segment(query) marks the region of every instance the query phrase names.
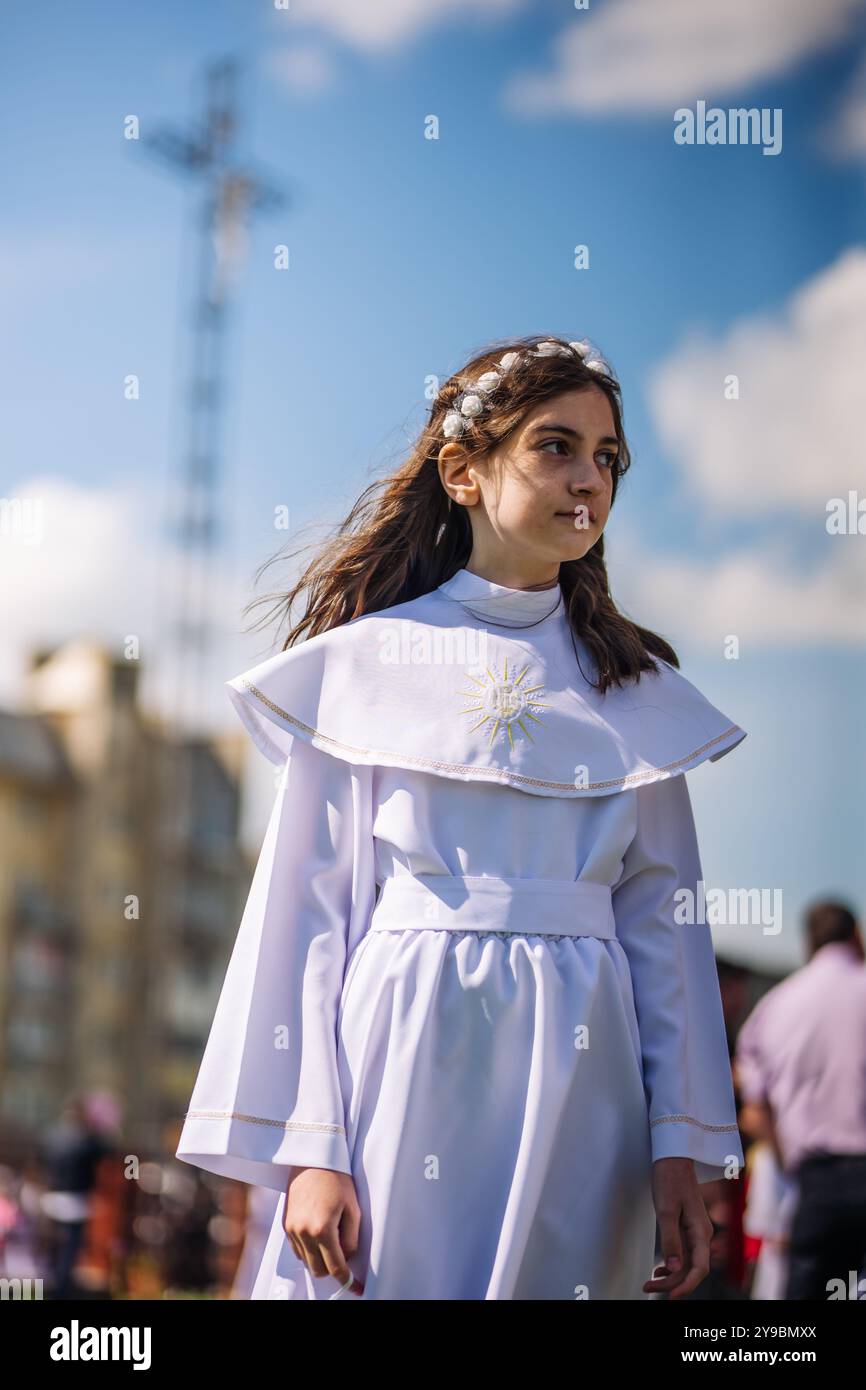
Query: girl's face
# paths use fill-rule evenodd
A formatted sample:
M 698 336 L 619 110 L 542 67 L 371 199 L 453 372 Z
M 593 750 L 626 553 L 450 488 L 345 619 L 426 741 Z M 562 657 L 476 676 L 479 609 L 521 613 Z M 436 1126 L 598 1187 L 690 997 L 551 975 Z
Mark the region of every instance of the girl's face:
M 494 572 L 532 583 L 553 582 L 561 562 L 583 558 L 601 536 L 610 511 L 613 469 L 619 449 L 611 406 L 605 392 L 593 385 L 548 399 L 529 413 L 507 441 L 480 462 L 467 462 L 457 441 L 445 445 L 439 455 L 440 478 L 455 503 L 467 506 L 473 533 L 472 568 L 490 577 Z

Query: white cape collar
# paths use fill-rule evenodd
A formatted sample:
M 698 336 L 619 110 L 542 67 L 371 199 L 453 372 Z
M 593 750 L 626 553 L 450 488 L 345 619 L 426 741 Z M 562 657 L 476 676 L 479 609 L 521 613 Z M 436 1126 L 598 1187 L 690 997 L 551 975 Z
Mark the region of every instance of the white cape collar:
M 580 673 L 594 670 L 586 647 L 571 632 L 563 604 L 546 620 L 525 629 L 505 629 L 492 620 L 474 617 L 455 597 L 458 590 L 471 602 L 498 596 L 460 583 L 355 619 L 276 654 L 227 682 L 229 695 L 258 748 L 275 763 L 283 765 L 297 736 L 350 763 L 412 768 L 455 779 L 500 783 L 534 794 L 568 798 L 609 794 L 686 771 L 707 759 L 714 762 L 746 738 L 745 731 L 718 710 L 676 669 L 658 658 L 659 672 L 643 672 L 640 681 L 599 694 Z M 543 591 L 528 591 L 533 602 Z

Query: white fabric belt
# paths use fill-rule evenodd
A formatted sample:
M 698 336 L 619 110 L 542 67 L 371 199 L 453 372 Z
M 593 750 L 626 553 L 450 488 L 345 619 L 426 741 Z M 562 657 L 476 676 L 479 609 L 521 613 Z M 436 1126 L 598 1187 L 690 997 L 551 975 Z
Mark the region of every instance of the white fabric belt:
M 610 886 L 588 881 L 501 878 L 489 876 L 455 876 L 440 874 L 401 874 L 385 879 L 369 925 L 369 930 L 422 929 L 489 932 L 505 931 L 523 935 L 544 934 L 615 939 L 616 934 Z

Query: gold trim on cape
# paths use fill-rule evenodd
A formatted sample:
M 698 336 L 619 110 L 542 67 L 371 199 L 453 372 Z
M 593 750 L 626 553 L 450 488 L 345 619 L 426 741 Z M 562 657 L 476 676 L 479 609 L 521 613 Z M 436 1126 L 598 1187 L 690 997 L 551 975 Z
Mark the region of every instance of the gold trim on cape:
M 455 764 L 417 755 L 391 753 L 386 750 L 358 747 L 342 742 L 304 723 L 277 705 L 247 679 L 241 676 L 240 684 L 266 707 L 302 731 L 348 754 L 359 754 L 366 757 L 399 759 L 401 765 L 439 768 L 446 772 L 478 774 L 478 764 Z M 659 774 L 682 766 L 738 731 L 740 726 L 732 725 L 722 733 L 682 758 L 656 768 L 578 787 L 572 782 L 560 782 L 531 777 L 505 769 L 484 767 L 483 772 L 505 782 L 544 787 L 566 791 L 587 791 L 615 787 L 624 787 L 657 778 Z

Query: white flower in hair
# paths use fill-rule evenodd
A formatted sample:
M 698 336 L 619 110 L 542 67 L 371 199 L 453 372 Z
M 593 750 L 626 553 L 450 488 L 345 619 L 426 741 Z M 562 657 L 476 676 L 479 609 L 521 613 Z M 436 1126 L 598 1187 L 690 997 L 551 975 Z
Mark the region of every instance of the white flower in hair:
M 472 419 L 476 418 L 485 408 L 485 402 L 477 394 L 469 394 L 464 397 L 459 408 L 463 416 Z
M 502 379 L 499 373 L 494 370 L 491 370 L 483 374 L 474 385 L 474 389 L 486 394 L 492 391 L 498 387 Z
M 568 355 L 567 349 L 561 344 L 551 340 L 547 340 L 538 344 L 532 355 L 538 357 L 544 357 L 556 355 Z
M 585 358 L 590 351 L 590 344 L 588 339 L 573 341 L 569 343 L 569 347 L 571 348 L 581 356 Z
M 595 371 L 599 371 L 608 374 L 608 367 L 606 363 L 603 359 L 597 357 L 593 357 L 585 361 L 584 365 L 589 369 Z
M 500 359 L 499 366 L 506 372 L 510 371 L 520 360 L 521 353 L 513 351 L 506 354 Z
M 443 432 L 448 439 L 459 437 L 467 426 L 467 422 L 459 411 L 451 410 L 446 415 L 443 426 Z

